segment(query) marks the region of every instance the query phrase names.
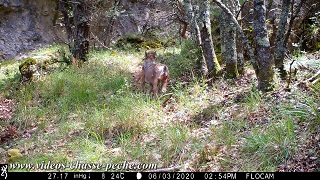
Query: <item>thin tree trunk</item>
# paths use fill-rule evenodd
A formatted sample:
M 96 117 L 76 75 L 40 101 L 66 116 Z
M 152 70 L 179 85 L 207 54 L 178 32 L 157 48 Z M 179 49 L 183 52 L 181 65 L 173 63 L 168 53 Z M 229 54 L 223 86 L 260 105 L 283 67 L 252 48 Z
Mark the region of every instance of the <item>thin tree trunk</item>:
M 294 15 L 292 16 L 291 16 L 287 32 L 286 32 L 284 41 L 284 45 L 287 47 L 288 40 L 292 29 L 295 18 L 299 15 L 302 5 L 307 1 L 305 0 L 301 0 L 298 6 Z M 293 7 L 292 9 L 292 15 L 293 13 Z
M 226 25 L 223 30 L 224 32 L 225 30 L 225 42 L 224 40 L 225 46 L 225 54 L 226 72 L 226 76 L 229 78 L 235 78 L 239 75 L 237 65 L 237 57 L 236 38 L 236 29 L 235 25 L 231 19 L 229 18 L 225 18 L 225 21 Z M 233 2 L 231 1 L 233 0 L 225 0 L 221 1 L 223 2 L 228 6 L 229 10 L 231 10 L 234 16 L 235 14 L 235 7 Z
M 254 20 L 253 22 L 255 35 L 256 45 L 256 53 L 257 59 L 260 69 L 259 68 L 259 73 L 257 74 L 258 80 L 258 89 L 264 91 L 268 91 L 273 90 L 274 86 L 274 82 L 273 80 L 274 76 L 273 65 L 274 63 L 271 54 L 270 49 L 270 45 L 267 32 L 266 21 L 266 14 L 265 1 L 263 0 L 254 0 Z
M 201 47 L 202 41 L 201 43 L 201 39 L 200 30 L 197 21 L 198 12 L 198 8 L 197 7 L 192 5 L 191 2 L 191 0 L 184 0 L 184 4 L 186 13 L 187 14 L 187 18 L 186 18 L 190 26 L 190 27 L 192 38 L 195 42 L 198 47 L 200 52 L 199 51 L 200 56 L 198 60 L 198 63 L 200 70 L 202 76 L 207 76 L 208 72 L 208 70 L 204 55 L 203 51 Z
M 273 18 L 269 19 L 270 22 L 268 23 L 272 25 L 272 32 L 269 39 L 270 39 L 271 53 L 274 54 L 275 50 L 276 39 L 277 29 L 277 25 L 275 23 L 275 17 L 271 17 Z
M 243 43 L 246 47 L 249 53 L 249 57 L 252 65 L 255 71 L 258 81 L 258 88 L 263 91 L 268 91 L 273 89 L 273 67 L 272 69 L 274 63 L 270 51 L 270 45 L 269 40 L 267 35 L 266 20 L 266 16 L 265 4 L 264 0 L 254 0 L 254 28 L 256 36 L 256 43 L 257 41 L 256 50 L 256 57 L 252 49 L 249 44 L 249 43 L 236 19 L 231 12 L 224 4 L 217 0 L 211 0 L 217 5 L 218 5 L 235 24 Z
M 287 75 L 287 73 L 285 69 L 284 68 L 284 61 L 283 63 L 285 53 L 286 51 L 286 45 L 284 44 L 286 27 L 289 13 L 290 4 L 290 0 L 283 0 L 282 3 L 282 5 L 280 19 L 276 36 L 276 44 L 274 57 L 275 62 L 275 66 L 278 70 L 282 79 L 285 79 Z
M 199 25 L 202 43 L 202 47 L 205 59 L 207 64 L 209 74 L 209 78 L 219 74 L 221 72 L 221 68 L 219 64 L 214 50 L 212 37 L 211 32 L 210 13 L 210 5 L 209 0 L 201 0 L 200 3 L 200 10 L 201 14 L 199 20 L 200 18 L 200 25 Z
M 85 0 L 72 1 L 60 0 L 59 1 L 59 7 L 62 14 L 64 18 L 65 27 L 66 29 L 68 41 L 67 43 L 69 47 L 71 54 L 72 52 L 73 57 L 71 61 L 73 62 L 74 66 L 78 67 L 78 61 L 80 60 L 83 62 L 87 60 L 87 55 L 89 52 L 89 18 L 87 6 Z M 68 12 L 71 7 L 72 11 L 73 17 L 70 16 L 70 12 Z M 72 26 L 74 26 L 74 29 L 72 29 Z
M 282 32 L 281 33 L 279 36 L 280 39 L 281 37 L 282 43 L 280 40 L 279 45 L 280 48 L 278 50 L 278 46 L 276 49 L 275 55 L 275 64 L 278 69 L 280 73 L 281 78 L 283 78 L 283 79 L 287 76 L 287 72 L 284 69 L 284 59 L 287 47 L 288 40 L 293 26 L 293 23 L 295 19 L 298 15 L 300 11 L 303 4 L 307 0 L 301 0 L 296 10 L 295 14 L 291 16 L 289 23 L 288 28 L 286 33 Z M 287 1 L 289 0 L 284 0 L 283 2 L 283 6 L 285 2 L 286 3 L 284 7 L 281 9 L 286 8 L 288 8 L 288 10 L 286 9 L 285 11 L 289 11 L 290 2 L 288 3 Z M 292 2 L 292 15 L 293 13 L 293 8 L 294 2 Z M 284 14 L 281 13 L 281 18 L 284 18 Z M 280 31 L 280 25 L 279 23 L 279 27 L 278 31 Z M 281 20 L 283 19 L 280 19 L 280 24 L 281 23 Z
M 234 22 L 239 33 L 240 39 L 241 37 L 242 42 L 246 47 L 247 48 L 250 60 L 251 63 L 255 71 L 256 75 L 259 74 L 259 67 L 254 54 L 253 50 L 250 45 L 248 40 L 244 34 L 242 29 L 235 17 L 233 15 L 231 11 L 222 3 L 218 0 L 212 0 L 215 4 L 221 8 L 228 17 L 229 18 Z
M 240 36 L 238 30 L 237 32 L 236 38 L 237 50 L 237 63 L 238 73 L 242 75 L 244 74 L 244 60 L 243 49 L 243 45 L 241 40 L 239 36 Z M 241 12 L 241 8 L 239 0 L 235 0 L 237 4 L 236 8 L 236 12 L 238 12 L 237 19 L 241 19 L 242 17 Z M 238 21 L 240 26 L 242 26 L 241 23 L 241 21 Z
M 194 11 L 193 6 L 191 2 L 191 0 L 184 0 L 184 5 L 186 13 L 186 18 L 189 25 L 191 31 L 191 35 L 192 39 L 196 42 L 196 44 L 200 45 L 201 44 L 200 33 L 198 25 L 196 20 L 195 17 L 196 16 Z
M 220 22 L 219 21 L 220 29 L 220 39 L 221 45 L 220 43 L 221 53 L 221 61 L 224 65 L 226 61 L 226 33 L 225 29 L 226 25 L 226 15 L 222 10 L 219 18 Z

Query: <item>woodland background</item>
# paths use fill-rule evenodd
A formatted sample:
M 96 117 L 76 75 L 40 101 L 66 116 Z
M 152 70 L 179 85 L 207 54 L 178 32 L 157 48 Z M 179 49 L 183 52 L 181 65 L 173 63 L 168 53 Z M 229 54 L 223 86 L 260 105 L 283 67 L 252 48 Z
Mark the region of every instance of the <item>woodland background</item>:
M 34 0 L 0 0 L 0 131 L 0 163 L 28 163 L 35 164 L 48 162 L 61 163 L 81 162 L 85 163 L 118 164 L 125 161 L 138 164 L 158 164 L 158 170 L 173 171 L 319 171 L 320 158 L 319 132 L 320 114 L 319 94 L 320 90 L 319 32 L 320 4 L 317 0 L 285 0 L 281 1 L 257 0 L 240 1 L 236 0 L 209 1 L 205 0 L 116 0 L 112 1 L 94 0 Z M 132 87 L 134 73 L 140 70 L 146 50 L 157 50 L 157 61 L 169 65 L 170 79 L 168 92 L 155 99 Z M 41 169 L 16 168 L 10 167 L 16 171 L 40 171 Z

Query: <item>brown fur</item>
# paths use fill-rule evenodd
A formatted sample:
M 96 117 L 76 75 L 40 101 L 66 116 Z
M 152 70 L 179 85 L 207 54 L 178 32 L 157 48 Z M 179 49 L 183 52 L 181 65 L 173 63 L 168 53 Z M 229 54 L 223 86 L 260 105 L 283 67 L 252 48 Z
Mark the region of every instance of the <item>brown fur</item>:
M 141 72 L 134 74 L 135 84 L 136 88 L 141 80 L 142 84 L 142 89 L 144 93 L 145 91 L 145 83 L 149 83 L 150 85 L 149 94 L 153 93 L 157 99 L 158 95 L 158 85 L 162 86 L 161 92 L 164 93 L 166 92 L 169 78 L 169 70 L 167 66 L 163 64 L 157 63 L 156 62 L 156 52 L 153 50 L 150 51 L 145 53 L 145 60 Z

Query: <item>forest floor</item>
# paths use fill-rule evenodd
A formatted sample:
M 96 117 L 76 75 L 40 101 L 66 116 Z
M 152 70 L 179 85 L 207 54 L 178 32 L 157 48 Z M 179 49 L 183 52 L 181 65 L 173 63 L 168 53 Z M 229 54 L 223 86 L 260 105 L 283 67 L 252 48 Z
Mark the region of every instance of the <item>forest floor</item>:
M 298 70 L 288 92 L 286 82 L 276 78 L 275 90 L 264 94 L 256 89 L 256 77 L 250 66 L 246 67 L 245 74 L 235 79 L 217 78 L 210 83 L 204 82 L 193 74 L 194 61 L 186 59 L 180 49 L 173 48 L 167 51 L 159 50 L 157 60 L 168 65 L 171 75 L 168 91 L 155 100 L 138 90 L 133 90 L 133 73 L 139 70 L 143 58 L 144 52 L 112 50 L 91 53 L 88 62 L 81 68 L 75 68 L 59 64 L 40 72 L 32 82 L 21 84 L 18 67 L 21 62 L 15 60 L 1 64 L 0 79 L 0 163 L 10 163 L 10 171 L 42 171 L 47 170 L 58 171 L 104 171 L 107 164 L 123 164 L 124 162 L 142 165 L 139 170 L 152 170 L 151 164 L 156 164 L 158 170 L 187 171 L 214 171 L 320 171 L 320 83 L 313 84 L 305 81 L 320 70 L 320 60 L 318 52 L 298 56 L 294 67 Z M 52 46 L 31 53 L 27 56 L 39 59 L 49 59 L 61 46 Z M 135 171 L 139 169 L 115 169 L 112 171 Z M 32 165 L 18 168 L 17 163 Z M 56 164 L 50 169 L 46 169 L 48 164 Z M 76 167 L 77 162 L 85 165 Z M 98 164 L 103 165 L 99 169 Z

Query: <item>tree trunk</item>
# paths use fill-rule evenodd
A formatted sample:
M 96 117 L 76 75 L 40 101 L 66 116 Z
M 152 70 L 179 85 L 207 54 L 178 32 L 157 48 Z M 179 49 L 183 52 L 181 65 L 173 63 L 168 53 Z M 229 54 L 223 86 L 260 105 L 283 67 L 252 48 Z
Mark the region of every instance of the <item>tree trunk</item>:
M 67 38 L 68 42 L 67 43 L 70 49 L 71 44 L 73 44 L 74 36 L 74 34 L 72 30 L 71 21 L 69 14 L 67 9 L 69 8 L 68 3 L 66 0 L 60 0 L 59 3 L 59 8 L 63 16 L 63 20 L 66 30 Z
M 266 19 L 270 19 L 269 18 L 270 11 L 273 5 L 274 1 L 275 0 L 268 0 L 268 3 L 266 7 Z
M 231 78 L 235 78 L 239 75 L 237 67 L 237 57 L 236 38 L 236 30 L 235 25 L 231 19 L 229 18 L 225 18 L 225 22 L 226 26 L 224 26 L 224 29 L 221 29 L 226 32 L 222 34 L 226 35 L 225 36 L 225 42 L 224 40 L 225 46 L 224 44 L 225 49 L 225 53 L 226 73 L 226 77 Z M 221 2 L 225 3 L 234 16 L 235 14 L 235 7 L 233 2 L 232 1 L 234 0 L 224 0 Z
M 258 81 L 258 88 L 264 91 L 268 91 L 273 89 L 273 62 L 272 57 L 270 51 L 270 45 L 267 34 L 266 22 L 265 9 L 265 5 L 263 0 L 254 0 L 254 27 L 256 35 L 256 39 L 257 43 L 256 50 L 257 52 L 255 57 L 255 55 L 252 48 L 250 46 L 248 40 L 245 36 L 240 26 L 230 10 L 222 3 L 218 0 L 211 0 L 217 5 L 218 5 L 235 24 L 243 43 L 246 47 L 249 55 L 250 61 L 255 71 Z
M 295 18 L 299 15 L 302 5 L 307 1 L 305 0 L 301 0 L 297 8 L 296 7 L 296 11 L 293 16 L 291 16 L 287 32 L 286 33 L 284 41 L 284 45 L 287 45 L 288 40 L 292 29 Z M 293 6 L 292 8 L 292 15 L 293 13 Z
M 186 13 L 187 14 L 187 18 L 186 18 L 190 27 L 191 33 L 192 38 L 195 42 L 200 51 L 200 56 L 198 60 L 198 63 L 200 70 L 202 76 L 207 76 L 208 72 L 208 70 L 204 55 L 202 54 L 204 54 L 201 48 L 201 43 L 202 45 L 200 31 L 197 21 L 198 11 L 198 9 L 195 5 L 194 8 L 192 4 L 191 5 L 191 0 L 184 0 L 184 4 Z
M 286 45 L 284 44 L 285 34 L 288 16 L 289 12 L 290 4 L 290 0 L 283 0 L 282 3 L 282 5 L 280 19 L 276 36 L 276 42 L 274 58 L 275 62 L 275 66 L 278 70 L 282 79 L 285 79 L 287 75 L 286 71 L 284 68 L 284 61 L 283 63 L 285 53 L 286 51 Z
M 85 0 L 72 1 L 60 0 L 59 5 L 60 10 L 64 18 L 64 22 L 67 34 L 68 41 L 67 43 L 71 52 L 73 56 L 72 61 L 74 66 L 78 67 L 78 62 L 79 60 L 83 62 L 87 60 L 87 55 L 89 52 L 89 17 L 88 12 L 87 5 Z M 72 14 L 73 16 L 69 15 Z M 71 28 L 74 27 L 74 29 Z
M 241 41 L 239 32 L 237 31 L 236 41 L 237 49 L 236 47 L 237 51 L 237 63 L 238 73 L 242 75 L 244 74 L 244 57 L 243 46 L 242 41 Z M 236 12 L 238 12 L 238 16 L 235 18 L 240 19 L 241 19 L 242 15 L 241 17 L 241 8 L 239 0 L 235 0 L 236 2 Z M 238 20 L 240 26 L 241 28 L 241 21 Z M 236 26 L 235 27 L 236 29 Z
M 215 4 L 221 8 L 228 17 L 228 18 L 232 19 L 232 20 L 235 24 L 238 31 L 238 32 L 243 44 L 244 44 L 247 49 L 249 55 L 250 61 L 255 71 L 256 75 L 259 74 L 259 67 L 254 54 L 253 50 L 250 45 L 248 40 L 244 34 L 242 29 L 235 17 L 233 15 L 231 11 L 222 3 L 218 0 L 212 0 Z
M 220 43 L 221 53 L 221 63 L 225 64 L 226 56 L 226 33 L 225 29 L 226 25 L 226 15 L 222 10 L 219 18 L 220 22 L 219 20 L 220 30 L 220 39 L 221 45 Z
M 274 86 L 274 82 L 273 80 L 274 76 L 273 65 L 273 61 L 270 50 L 270 45 L 267 32 L 266 21 L 266 14 L 265 1 L 263 0 L 254 0 L 254 20 L 253 22 L 255 35 L 256 47 L 256 51 L 257 61 L 259 68 L 259 73 L 257 74 L 258 82 L 258 89 L 264 91 L 268 91 L 273 90 Z
M 87 55 L 89 52 L 89 18 L 87 5 L 85 0 L 78 0 L 77 2 L 73 2 L 72 6 L 73 6 L 74 17 L 75 27 L 75 34 L 76 32 L 75 38 L 75 42 L 73 50 L 73 56 L 76 60 L 80 60 L 83 62 L 87 60 Z
M 180 36 L 184 39 L 187 39 L 187 36 L 186 35 L 188 23 L 186 22 L 180 22 L 184 25 L 183 26 Z
M 202 44 L 201 44 L 205 59 L 208 68 L 209 76 L 210 77 L 217 75 L 221 72 L 221 68 L 219 64 L 214 50 L 212 37 L 211 33 L 210 12 L 210 5 L 209 0 L 201 0 L 200 3 L 200 13 L 201 11 L 200 17 L 200 21 L 199 25 L 201 37 Z

